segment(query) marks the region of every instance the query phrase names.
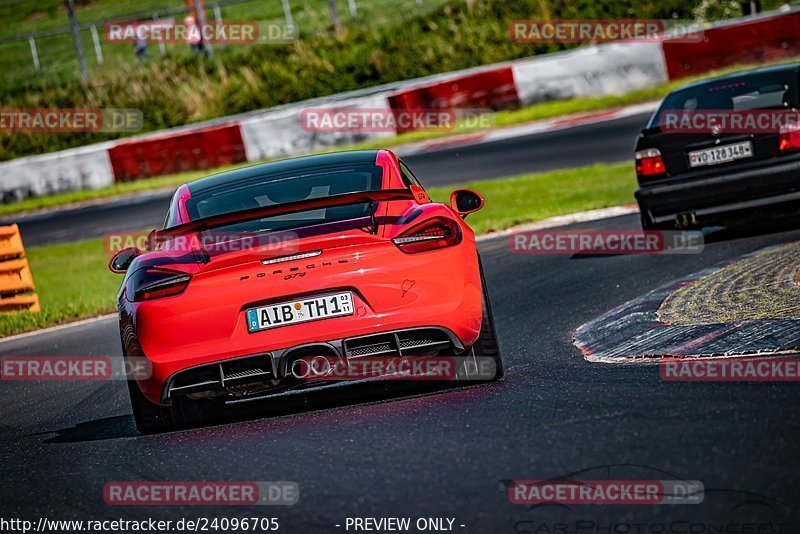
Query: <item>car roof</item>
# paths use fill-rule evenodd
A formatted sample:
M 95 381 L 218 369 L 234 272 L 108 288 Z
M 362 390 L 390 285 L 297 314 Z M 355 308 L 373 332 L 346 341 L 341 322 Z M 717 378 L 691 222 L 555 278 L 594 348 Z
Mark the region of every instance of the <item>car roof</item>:
M 375 163 L 379 150 L 361 150 L 359 151 L 347 151 L 316 155 L 298 157 L 248 166 L 204 177 L 187 184 L 189 190 L 192 194 L 237 182 L 247 180 L 268 174 L 279 174 L 290 173 L 301 170 L 341 164 L 368 163 Z
M 786 72 L 800 69 L 800 62 L 762 67 L 736 72 L 701 80 L 684 85 L 672 91 L 671 94 L 685 90 L 726 81 L 740 78 L 752 75 L 767 73 Z

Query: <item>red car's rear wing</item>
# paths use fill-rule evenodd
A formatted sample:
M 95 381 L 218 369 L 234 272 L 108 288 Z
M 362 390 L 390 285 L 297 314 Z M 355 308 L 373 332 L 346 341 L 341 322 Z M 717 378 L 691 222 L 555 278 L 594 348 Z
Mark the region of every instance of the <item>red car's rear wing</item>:
M 199 219 L 169 228 L 157 232 L 158 240 L 167 239 L 196 232 L 203 231 L 274 216 L 283 215 L 324 208 L 339 207 L 357 204 L 398 200 L 414 200 L 414 193 L 407 189 L 389 189 L 373 191 L 349 193 L 261 207 Z

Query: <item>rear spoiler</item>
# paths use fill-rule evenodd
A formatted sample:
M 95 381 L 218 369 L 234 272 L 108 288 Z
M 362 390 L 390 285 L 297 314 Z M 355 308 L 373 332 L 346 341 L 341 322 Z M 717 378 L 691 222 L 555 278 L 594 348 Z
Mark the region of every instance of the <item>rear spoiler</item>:
M 158 240 L 171 238 L 239 223 L 247 222 L 273 216 L 283 215 L 325 208 L 339 207 L 357 204 L 389 201 L 396 200 L 415 200 L 413 192 L 407 189 L 390 189 L 365 192 L 349 193 L 255 208 L 233 212 L 196 220 L 162 230 L 157 231 Z

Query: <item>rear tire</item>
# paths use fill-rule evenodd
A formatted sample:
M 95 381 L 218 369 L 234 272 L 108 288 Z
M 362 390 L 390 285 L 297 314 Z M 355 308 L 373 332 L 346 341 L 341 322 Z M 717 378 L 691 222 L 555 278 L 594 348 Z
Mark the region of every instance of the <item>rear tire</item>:
M 137 430 L 141 433 L 147 434 L 170 431 L 182 427 L 181 421 L 176 417 L 172 406 L 164 406 L 153 403 L 145 397 L 134 380 L 128 380 L 127 383 L 135 422 Z
M 494 376 L 490 378 L 479 379 L 480 382 L 491 382 L 496 381 L 502 378 L 504 374 L 504 369 L 492 313 L 491 304 L 482 266 L 480 264 L 480 272 L 482 288 L 482 312 L 481 329 L 478 338 L 473 345 L 469 354 L 475 358 L 475 363 L 484 358 L 489 358 L 493 361 L 495 369 Z
M 194 401 L 182 398 L 174 399 L 171 406 L 166 406 L 154 403 L 147 399 L 133 380 L 127 381 L 136 428 L 140 433 L 149 434 L 165 432 L 187 428 L 194 425 L 198 425 L 213 420 L 213 410 L 210 410 L 211 406 L 201 405 L 200 401 Z

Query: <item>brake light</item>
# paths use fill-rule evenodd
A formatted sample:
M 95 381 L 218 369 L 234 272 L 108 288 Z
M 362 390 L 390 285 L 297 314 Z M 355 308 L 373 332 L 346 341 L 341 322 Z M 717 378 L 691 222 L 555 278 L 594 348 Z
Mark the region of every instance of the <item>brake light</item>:
M 636 172 L 638 177 L 651 177 L 666 174 L 666 170 L 660 151 L 654 148 L 651 148 L 635 152 L 636 166 Z
M 440 249 L 455 245 L 461 242 L 462 235 L 460 227 L 455 221 L 441 217 L 437 217 L 424 222 L 395 238 L 391 241 L 403 252 L 410 254 Z
M 780 130 L 779 143 L 779 150 L 782 152 L 792 151 L 800 149 L 800 125 L 795 124 L 783 126 Z
M 191 275 L 170 270 L 155 268 L 143 268 L 132 274 L 128 282 L 127 294 L 133 296 L 133 301 L 138 302 L 174 296 L 181 294 L 188 286 L 191 279 Z

